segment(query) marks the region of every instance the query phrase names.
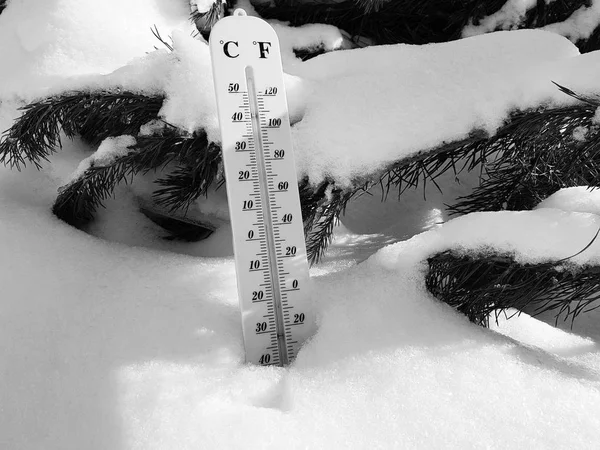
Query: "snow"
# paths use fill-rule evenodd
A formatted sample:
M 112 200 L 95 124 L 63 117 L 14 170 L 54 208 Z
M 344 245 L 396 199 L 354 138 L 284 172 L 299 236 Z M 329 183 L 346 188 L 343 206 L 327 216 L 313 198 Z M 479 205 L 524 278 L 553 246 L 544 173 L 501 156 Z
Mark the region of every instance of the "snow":
M 417 206 L 394 224 L 391 213 L 376 234 L 357 234 L 341 226 L 325 263 L 312 269 L 312 303 L 318 318 L 318 330 L 289 368 L 245 366 L 229 228 L 223 226 L 206 241 L 191 245 L 160 240 L 158 228 L 137 210 L 138 199 L 148 188 L 144 179 L 120 188 L 86 234 L 52 217 L 50 209 L 58 190 L 93 149 L 76 140 L 65 140 L 63 147 L 40 172 L 29 167 L 20 173 L 0 167 L 0 449 L 62 449 L 333 448 L 596 448 L 600 435 L 600 358 L 598 316 L 591 313 L 566 332 L 523 314 L 483 330 L 427 293 L 423 284 L 426 257 L 448 248 L 472 252 L 509 252 L 522 262 L 568 257 L 586 246 L 600 226 L 594 191 L 561 191 L 535 211 L 473 214 L 441 225 L 443 199 L 435 198 L 422 212 L 423 223 L 406 226 L 429 230 L 408 240 L 381 247 L 400 237 L 402 224 L 419 211 Z M 302 170 L 317 177 L 326 170 L 317 164 L 319 147 L 300 146 L 304 142 L 329 148 L 335 162 L 330 171 L 342 180 L 442 139 L 458 139 L 475 124 L 493 131 L 511 107 L 525 107 L 543 99 L 562 101 L 540 78 L 587 86 L 597 72 L 595 55 L 580 56 L 567 40 L 545 32 L 511 32 L 425 47 L 396 46 L 325 55 L 300 65 L 288 80 Z M 14 69 L 0 68 L 0 79 L 8 80 L 0 94 L 0 130 L 8 128 L 22 101 L 50 86 L 108 86 L 112 83 L 169 94 L 163 116 L 189 128 L 211 126 L 210 117 L 192 118 L 192 106 L 210 109 L 208 79 L 194 79 L 194 74 L 208 76 L 204 44 L 173 32 L 175 53 L 161 51 L 141 57 L 149 41 L 134 36 L 146 30 L 145 17 L 177 23 L 187 17 L 188 2 L 123 2 L 13 1 L 0 17 L 0 35 L 5 43 L 26 20 L 25 6 L 36 6 L 30 16 L 57 28 L 34 56 L 27 48 L 1 47 L 0 54 L 13 57 Z M 126 31 L 103 22 L 84 36 L 76 33 L 88 22 L 84 9 L 95 19 L 132 17 Z M 132 142 L 125 137 L 108 141 L 88 162 L 112 156 Z M 226 220 L 223 204 L 215 201 L 221 189 L 196 207 Z M 580 264 L 597 261 L 600 241 L 573 260 Z M 177 83 L 194 83 L 198 92 L 185 103 L 178 95 L 191 89 Z M 99 78 L 133 58 L 142 57 L 115 74 Z M 71 81 L 55 70 L 64 61 L 64 75 L 79 75 Z M 143 64 L 155 64 L 156 72 L 147 75 Z M 67 46 L 61 35 L 79 38 Z M 44 32 L 29 37 L 41 41 Z
M 428 183 L 415 189 L 408 189 L 398 197 L 396 191 L 391 187 L 387 201 L 383 201 L 384 195 L 381 186 L 375 186 L 369 190 L 369 194 L 362 195 L 351 200 L 348 204 L 341 220 L 348 230 L 358 234 L 367 234 L 378 233 L 391 239 L 400 240 L 407 239 L 414 235 L 435 227 L 451 218 L 447 207 L 456 203 L 458 197 L 470 194 L 473 188 L 479 184 L 479 169 L 455 175 L 452 171 L 442 174 L 436 181 L 438 185 L 443 187 L 441 192 L 433 183 Z
M 292 118 L 298 122 L 293 129 L 299 175 L 308 175 L 314 184 L 328 177 L 341 185 L 349 185 L 397 160 L 444 142 L 465 139 L 475 128 L 493 133 L 514 109 L 527 109 L 552 101 L 558 104 L 573 101 L 557 90 L 551 81 L 558 81 L 574 89 L 589 89 L 595 82 L 593 75 L 600 65 L 600 58 L 594 54 L 579 56 L 576 48 L 566 40 L 554 34 L 538 31 L 525 30 L 479 36 L 459 41 L 420 47 L 407 45 L 383 46 L 327 53 L 302 64 L 288 64 L 287 90 Z M 167 97 L 160 115 L 164 120 L 189 132 L 203 128 L 211 140 L 220 141 L 215 112 L 215 103 L 209 53 L 206 43 L 177 30 L 173 35 L 174 52 L 171 56 L 164 51 L 141 58 L 105 77 L 82 77 L 70 81 L 71 85 L 89 89 L 117 87 L 130 89 L 137 82 L 137 90 L 153 94 L 162 93 Z M 302 40 L 302 45 L 325 42 L 326 31 L 316 26 L 304 29 L 276 26 L 288 46 L 305 34 L 312 36 Z M 363 128 L 370 129 L 370 133 L 362 133 Z
M 124 65 L 131 59 L 140 57 L 160 44 L 149 30 L 155 26 L 160 30 L 184 29 L 191 34 L 192 27 L 188 20 L 189 8 L 185 1 L 159 0 L 105 0 L 99 1 L 83 0 L 11 0 L 9 5 L 0 16 L 0 57 L 2 61 L 0 68 L 0 95 L 15 94 L 28 97 L 60 82 L 66 77 L 87 74 L 108 73 Z
M 474 213 L 456 218 L 439 227 L 383 249 L 374 258 L 383 258 L 389 262 L 388 254 L 401 253 L 397 263 L 403 266 L 408 262 L 417 264 L 431 255 L 452 249 L 460 253 L 472 255 L 487 255 L 496 254 L 512 256 L 517 262 L 523 264 L 556 261 L 569 258 L 568 263 L 576 265 L 594 265 L 600 263 L 600 242 L 594 238 L 600 226 L 600 218 L 596 214 L 565 211 L 546 207 L 542 207 L 534 211 L 507 211 Z M 410 260 L 406 253 L 414 253 L 416 259 Z M 594 242 L 582 253 L 578 253 L 594 240 Z
M 286 65 L 286 85 L 291 116 L 295 125 L 292 130 L 299 176 L 307 175 L 314 184 L 328 177 L 341 186 L 360 182 L 364 176 L 378 172 L 393 162 L 446 142 L 466 139 L 475 128 L 494 133 L 513 110 L 531 108 L 548 103 L 562 104 L 575 101 L 557 90 L 552 81 L 556 81 L 572 89 L 587 92 L 595 86 L 595 74 L 600 68 L 600 57 L 596 54 L 579 55 L 575 46 L 562 37 L 543 31 L 522 30 L 489 34 L 453 42 L 423 46 L 394 45 L 327 53 L 301 64 L 297 59 Z M 163 50 L 136 59 L 113 73 L 99 77 L 89 75 L 63 79 L 45 93 L 75 88 L 89 90 L 118 88 L 167 97 L 160 115 L 167 122 L 190 132 L 203 128 L 212 141 L 220 142 L 208 46 L 203 40 L 190 37 L 188 33 L 176 30 L 172 34 L 175 51 L 170 54 Z M 337 29 L 315 26 L 295 29 L 275 24 L 286 46 L 322 45 L 333 48 L 341 43 Z M 25 78 L 13 94 L 27 89 L 31 81 Z
M 600 23 L 600 1 L 593 0 L 589 6 L 582 6 L 563 22 L 554 24 L 547 25 L 544 29 L 560 34 L 575 42 L 589 38 Z
M 600 401 L 600 353 L 594 336 L 576 336 L 523 316 L 498 325 L 505 336 L 470 325 L 462 316 L 431 298 L 424 290 L 420 264 L 415 264 L 426 252 L 414 242 L 396 244 L 356 267 L 314 275 L 314 305 L 319 317 L 319 331 L 289 369 L 244 366 L 233 262 L 230 258 L 201 258 L 103 241 L 73 229 L 53 218 L 49 210 L 58 181 L 44 172 L 13 173 L 2 169 L 0 176 L 0 232 L 3 244 L 1 282 L 3 289 L 0 335 L 2 368 L 0 437 L 3 448 L 175 449 L 208 448 L 473 448 L 478 447 L 519 448 L 526 442 L 535 448 L 594 448 L 600 435 L 600 420 L 595 413 Z
M 587 186 L 576 186 L 578 187 L 563 188 L 553 194 L 538 204 L 536 208 L 554 208 L 566 211 L 590 213 L 600 215 L 600 190 Z
M 292 130 L 300 173 L 307 174 L 315 183 L 329 176 L 340 184 L 350 184 L 362 176 L 376 172 L 392 162 L 446 142 L 464 139 L 476 128 L 494 133 L 513 109 L 525 109 L 549 102 L 563 103 L 570 101 L 552 85 L 552 80 L 582 88 L 593 86 L 595 82 L 587 78 L 599 68 L 599 55 L 585 55 L 585 61 L 579 62 L 578 50 L 568 41 L 557 35 L 538 31 L 524 30 L 489 34 L 452 42 L 422 46 L 399 45 L 374 47 L 325 54 L 308 61 L 292 73 L 313 82 L 306 84 L 311 96 L 306 101 L 303 119 Z
M 580 127 L 576 127 L 573 131 L 573 139 L 580 142 L 584 142 L 589 131 L 586 127 L 582 126 L 578 126 Z
M 536 0 L 508 0 L 498 11 L 482 19 L 478 25 L 471 23 L 463 28 L 462 37 L 469 37 L 498 30 L 510 30 L 518 27 L 525 17 L 526 13 L 538 4 Z M 546 3 L 550 3 L 551 0 L 547 0 Z

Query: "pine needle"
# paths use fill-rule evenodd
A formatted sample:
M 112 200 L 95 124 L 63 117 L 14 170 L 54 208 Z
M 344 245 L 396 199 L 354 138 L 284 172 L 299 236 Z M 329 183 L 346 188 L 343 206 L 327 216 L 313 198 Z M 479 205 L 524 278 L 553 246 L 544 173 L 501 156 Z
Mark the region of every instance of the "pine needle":
M 262 17 L 289 22 L 293 26 L 315 23 L 331 24 L 350 34 L 356 40 L 365 37 L 371 39 L 376 44 L 394 44 L 398 43 L 421 44 L 450 41 L 461 38 L 463 28 L 470 23 L 477 25 L 486 17 L 500 10 L 505 5 L 506 0 L 483 1 L 479 0 L 350 0 L 326 3 L 298 3 L 291 0 L 257 4 L 256 9 Z M 540 28 L 553 23 L 563 22 L 585 3 L 580 0 L 561 0 L 550 2 L 540 1 L 524 15 L 514 28 Z M 600 33 L 598 29 L 587 40 L 578 42 L 581 51 L 591 51 L 600 48 Z

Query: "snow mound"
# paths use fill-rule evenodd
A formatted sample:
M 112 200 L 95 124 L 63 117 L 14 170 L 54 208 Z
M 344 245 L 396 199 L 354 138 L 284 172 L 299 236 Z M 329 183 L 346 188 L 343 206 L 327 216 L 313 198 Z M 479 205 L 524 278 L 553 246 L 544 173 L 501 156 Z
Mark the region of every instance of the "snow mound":
M 341 185 L 349 185 L 377 172 L 391 163 L 447 142 L 464 139 L 477 129 L 493 134 L 503 123 L 511 111 L 574 102 L 571 98 L 559 92 L 551 81 L 557 81 L 576 90 L 590 90 L 596 83 L 594 74 L 600 69 L 600 55 L 594 54 L 578 55 L 577 48 L 561 36 L 541 31 L 524 30 L 513 32 L 500 32 L 447 43 L 422 46 L 396 45 L 333 52 L 287 67 L 292 73 L 285 76 L 291 117 L 295 125 L 292 130 L 299 176 L 308 175 L 314 184 L 328 177 Z M 175 50 L 171 53 L 161 50 L 139 58 L 111 74 L 103 76 L 85 76 L 61 81 L 60 88 L 91 90 L 122 89 L 167 97 L 160 115 L 167 122 L 189 132 L 203 128 L 212 141 L 220 142 L 209 52 L 206 43 L 176 31 L 173 36 Z M 296 39 L 313 32 L 310 26 L 303 31 L 298 28 Z
M 579 186 L 561 189 L 544 200 L 537 205 L 535 209 L 544 208 L 554 208 L 567 211 L 590 213 L 600 215 L 600 190 L 587 186 Z
M 101 167 L 109 165 L 116 159 L 127 154 L 132 150 L 129 149 L 136 144 L 136 139 L 131 136 L 126 135 L 117 137 L 105 139 L 100 145 L 94 154 L 83 160 L 75 171 L 72 176 L 72 180 L 79 178 L 88 169 L 95 166 Z

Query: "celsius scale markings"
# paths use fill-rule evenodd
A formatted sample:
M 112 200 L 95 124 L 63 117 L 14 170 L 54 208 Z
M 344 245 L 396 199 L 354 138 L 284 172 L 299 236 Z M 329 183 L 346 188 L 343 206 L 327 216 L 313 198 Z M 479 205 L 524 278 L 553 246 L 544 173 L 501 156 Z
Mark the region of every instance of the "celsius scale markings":
M 214 79 L 222 141 L 222 146 L 235 255 L 238 292 L 247 362 L 262 365 L 287 365 L 294 359 L 302 343 L 314 333 L 314 319 L 309 302 L 309 278 L 302 219 L 291 140 L 290 128 L 278 39 L 272 27 L 259 18 L 247 16 L 243 10 L 236 10 L 234 15 L 220 20 L 211 30 L 210 43 Z

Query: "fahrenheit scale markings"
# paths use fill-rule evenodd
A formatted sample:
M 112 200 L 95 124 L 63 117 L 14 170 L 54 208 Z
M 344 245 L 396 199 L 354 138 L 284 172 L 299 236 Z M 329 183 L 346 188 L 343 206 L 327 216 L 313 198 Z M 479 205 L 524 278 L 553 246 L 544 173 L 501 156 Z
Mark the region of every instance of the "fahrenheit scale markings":
M 294 359 L 301 345 L 313 333 L 314 321 L 308 298 L 309 278 L 301 212 L 291 140 L 289 119 L 277 36 L 271 26 L 259 18 L 247 16 L 243 10 L 237 10 L 233 16 L 220 20 L 211 30 L 210 43 L 223 153 L 235 254 L 238 292 L 247 362 L 263 365 L 286 365 Z

